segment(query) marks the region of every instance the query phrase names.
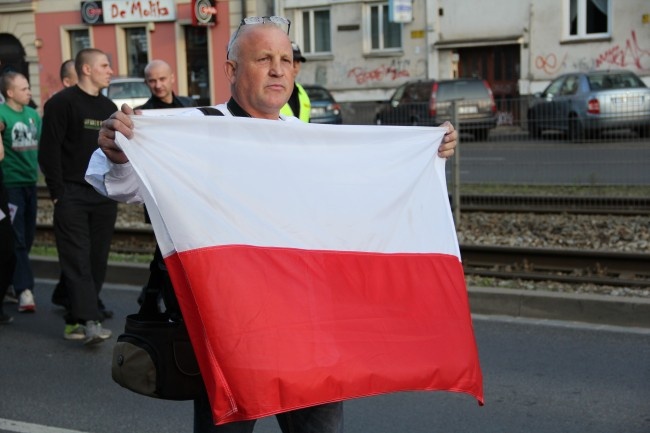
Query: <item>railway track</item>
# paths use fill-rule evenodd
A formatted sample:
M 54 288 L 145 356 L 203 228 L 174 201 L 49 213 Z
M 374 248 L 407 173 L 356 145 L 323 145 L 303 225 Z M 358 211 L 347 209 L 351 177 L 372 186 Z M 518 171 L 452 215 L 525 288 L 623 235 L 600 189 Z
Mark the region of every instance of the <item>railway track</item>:
M 511 195 L 481 194 L 461 195 L 460 205 L 462 211 L 473 212 L 522 212 L 545 213 L 577 213 L 631 215 L 650 215 L 650 198 L 644 197 L 627 197 L 593 196 L 584 197 L 568 196 Z M 45 186 L 39 186 L 37 192 L 39 200 L 49 200 L 49 194 Z
M 594 284 L 621 287 L 650 288 L 650 254 L 579 250 L 469 245 L 460 245 L 465 274 L 501 279 L 515 279 L 539 281 L 551 281 L 574 284 Z M 112 251 L 116 253 L 150 255 L 154 251 L 155 240 L 151 229 L 117 228 L 113 238 Z M 41 243 L 53 242 L 52 226 L 38 225 L 37 234 Z

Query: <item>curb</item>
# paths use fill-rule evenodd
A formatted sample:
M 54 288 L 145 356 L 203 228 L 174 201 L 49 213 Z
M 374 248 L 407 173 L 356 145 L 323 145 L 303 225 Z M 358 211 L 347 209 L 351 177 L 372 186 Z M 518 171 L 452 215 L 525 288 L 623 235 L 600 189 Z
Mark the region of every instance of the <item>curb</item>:
M 473 314 L 498 315 L 515 317 L 582 322 L 597 324 L 617 326 L 650 328 L 650 299 L 634 297 L 620 297 L 603 295 L 563 293 L 539 290 L 532 291 L 526 290 L 477 287 L 468 287 L 470 309 Z M 107 273 L 106 283 L 132 285 L 140 287 L 149 280 L 149 265 L 110 262 Z M 59 279 L 59 267 L 57 259 L 49 257 L 32 256 L 31 260 L 34 273 L 38 278 Z

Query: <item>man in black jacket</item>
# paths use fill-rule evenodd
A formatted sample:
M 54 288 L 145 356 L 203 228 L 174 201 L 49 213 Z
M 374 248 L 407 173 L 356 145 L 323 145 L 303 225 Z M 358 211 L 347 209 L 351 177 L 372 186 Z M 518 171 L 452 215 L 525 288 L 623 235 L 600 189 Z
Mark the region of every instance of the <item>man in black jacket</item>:
M 136 109 L 150 109 L 173 108 L 197 106 L 195 100 L 189 97 L 178 96 L 174 94 L 173 89 L 175 82 L 175 76 L 169 64 L 162 60 L 152 60 L 145 68 L 144 72 L 145 76 L 145 81 L 149 88 L 152 94 L 151 98 L 144 104 Z
M 155 109 L 172 108 L 193 107 L 197 105 L 193 98 L 175 95 L 173 91 L 173 87 L 175 83 L 175 76 L 169 64 L 165 61 L 156 59 L 147 64 L 144 70 L 145 80 L 152 94 L 151 98 L 144 104 L 136 109 Z M 156 244 L 154 255 L 150 265 L 150 275 L 148 283 L 144 288 L 138 300 L 141 304 L 144 299 L 144 295 L 147 288 L 158 290 L 161 295 L 165 297 L 166 304 L 169 310 L 173 311 L 178 309 L 173 292 L 173 288 L 158 244 Z M 145 206 L 145 223 L 151 223 Z

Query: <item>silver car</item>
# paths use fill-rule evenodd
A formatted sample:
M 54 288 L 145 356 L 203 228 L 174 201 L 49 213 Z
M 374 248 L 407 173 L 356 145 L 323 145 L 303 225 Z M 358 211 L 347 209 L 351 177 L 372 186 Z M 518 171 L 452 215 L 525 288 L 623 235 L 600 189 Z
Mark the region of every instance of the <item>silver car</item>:
M 141 106 L 151 97 L 151 92 L 144 80 L 144 78 L 136 77 L 113 77 L 108 88 L 102 89 L 102 93 L 114 102 L 119 109 L 124 102 L 133 108 Z
M 557 130 L 565 132 L 573 140 L 595 137 L 602 131 L 609 130 L 630 129 L 635 131 L 642 137 L 648 137 L 650 133 L 650 90 L 639 77 L 632 72 L 624 70 L 611 71 L 576 72 L 562 75 L 553 80 L 543 92 L 535 95 L 528 110 L 528 131 L 532 137 L 540 137 L 544 130 Z

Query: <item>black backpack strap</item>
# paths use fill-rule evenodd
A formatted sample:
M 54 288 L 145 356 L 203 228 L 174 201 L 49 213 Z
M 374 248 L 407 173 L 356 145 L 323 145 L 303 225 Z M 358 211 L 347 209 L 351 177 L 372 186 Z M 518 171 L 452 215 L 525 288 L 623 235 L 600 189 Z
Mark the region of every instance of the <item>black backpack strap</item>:
M 203 106 L 205 107 L 197 107 L 197 109 L 201 111 L 204 115 L 209 116 L 223 116 L 224 114 L 216 108 L 208 106 Z

